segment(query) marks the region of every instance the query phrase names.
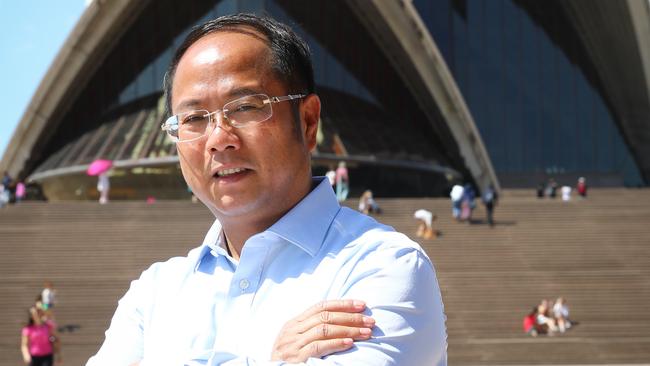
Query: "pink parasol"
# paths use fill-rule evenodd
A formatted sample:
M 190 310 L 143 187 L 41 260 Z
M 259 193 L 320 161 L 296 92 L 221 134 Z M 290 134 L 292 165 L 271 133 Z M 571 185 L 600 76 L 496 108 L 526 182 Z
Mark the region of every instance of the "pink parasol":
M 89 166 L 86 172 L 89 176 L 97 176 L 107 171 L 111 168 L 113 164 L 111 160 L 99 159 L 94 161 L 89 165 Z

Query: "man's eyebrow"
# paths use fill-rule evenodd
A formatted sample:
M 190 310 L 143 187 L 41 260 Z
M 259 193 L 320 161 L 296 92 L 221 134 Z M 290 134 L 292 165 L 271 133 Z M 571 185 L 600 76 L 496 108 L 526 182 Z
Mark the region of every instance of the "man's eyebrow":
M 262 89 L 256 89 L 249 87 L 237 87 L 230 90 L 226 93 L 226 97 L 224 103 L 226 103 L 240 97 L 251 95 L 264 93 Z M 204 101 L 197 99 L 188 99 L 180 103 L 174 110 L 178 110 L 201 109 L 206 109 L 203 107 Z
M 239 88 L 234 88 L 230 90 L 227 94 L 229 98 L 233 98 L 244 96 L 257 94 L 261 94 L 263 93 L 262 89 L 254 89 L 250 87 L 237 87 Z
M 183 110 L 198 107 L 196 106 L 201 106 L 201 101 L 197 99 L 189 99 L 191 100 L 186 100 L 182 102 L 177 106 L 176 106 L 175 110 Z

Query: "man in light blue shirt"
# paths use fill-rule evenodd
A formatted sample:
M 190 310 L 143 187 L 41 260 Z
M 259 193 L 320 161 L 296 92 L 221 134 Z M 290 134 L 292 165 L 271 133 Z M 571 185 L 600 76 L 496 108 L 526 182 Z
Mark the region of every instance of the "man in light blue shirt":
M 176 143 L 183 175 L 195 194 L 217 218 L 202 246 L 191 251 L 188 256 L 154 264 L 144 272 L 120 301 L 100 351 L 86 364 L 90 366 L 167 365 L 446 365 L 446 334 L 442 300 L 432 264 L 420 247 L 404 235 L 338 203 L 329 183 L 322 178 L 311 178 L 310 153 L 315 147 L 321 103 L 315 91 L 308 46 L 288 27 L 269 18 L 240 14 L 210 21 L 194 29 L 179 48 L 164 80 L 170 118 L 161 126 Z

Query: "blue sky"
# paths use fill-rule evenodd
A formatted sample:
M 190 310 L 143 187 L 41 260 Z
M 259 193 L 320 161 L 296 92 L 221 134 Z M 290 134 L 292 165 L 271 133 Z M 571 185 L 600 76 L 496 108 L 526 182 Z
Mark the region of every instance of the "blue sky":
M 38 86 L 57 53 L 85 8 L 85 0 L 58 0 L 54 1 L 32 0 L 0 0 L 0 24 L 4 24 L 0 34 L 0 80 L 2 84 L 0 91 L 0 109 L 2 113 L 0 119 L 0 156 L 2 156 L 15 128 Z

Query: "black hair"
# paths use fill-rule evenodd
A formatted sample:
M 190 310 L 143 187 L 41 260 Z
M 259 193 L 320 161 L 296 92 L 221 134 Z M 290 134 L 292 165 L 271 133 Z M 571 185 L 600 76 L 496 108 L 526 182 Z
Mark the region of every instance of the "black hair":
M 315 85 L 310 51 L 307 43 L 298 36 L 290 27 L 267 16 L 260 16 L 253 14 L 242 13 L 223 16 L 206 22 L 193 28 L 176 51 L 165 74 L 163 84 L 167 114 L 171 116 L 171 94 L 174 76 L 179 62 L 189 47 L 206 35 L 220 31 L 233 31 L 258 36 L 256 33 L 263 35 L 272 55 L 272 62 L 271 67 L 277 76 L 288 88 L 287 92 L 293 94 L 297 93 L 310 94 L 315 92 Z
M 36 322 L 34 320 L 34 314 L 32 313 L 36 312 L 37 314 L 37 310 L 36 307 L 30 307 L 28 310 L 28 317 L 27 326 L 31 326 L 36 325 Z

